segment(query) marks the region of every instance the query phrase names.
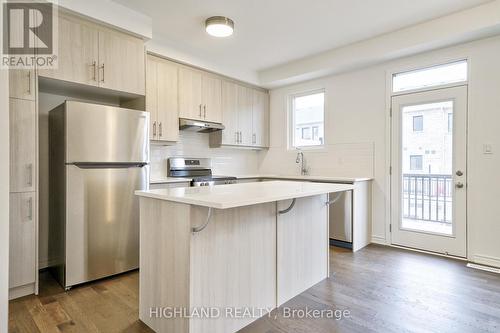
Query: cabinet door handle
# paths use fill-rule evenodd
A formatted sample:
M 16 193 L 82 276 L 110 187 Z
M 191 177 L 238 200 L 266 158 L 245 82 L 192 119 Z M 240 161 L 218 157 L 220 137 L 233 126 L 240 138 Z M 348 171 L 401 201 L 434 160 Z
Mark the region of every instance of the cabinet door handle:
M 31 70 L 29 70 L 28 73 L 28 91 L 27 89 L 28 94 L 31 94 Z
M 256 142 L 256 136 L 255 132 L 252 136 L 252 143 L 255 144 Z
M 238 139 L 239 135 L 237 131 L 235 133 L 235 143 L 238 143 Z
M 30 186 L 31 188 L 33 181 L 33 174 L 32 176 L 33 170 L 33 163 L 32 165 L 31 163 L 27 165 L 27 186 Z
M 241 131 L 237 132 L 239 133 L 239 138 L 238 143 L 242 143 L 242 132 Z
M 156 121 L 154 121 L 153 124 L 153 138 L 156 137 Z
M 202 115 L 202 104 L 199 104 L 199 116 L 201 119 Z
M 33 219 L 33 199 L 31 196 L 28 200 L 28 214 L 27 216 L 30 221 Z
M 159 137 L 162 137 L 162 122 L 160 122 L 159 125 Z
M 204 118 L 206 118 L 206 106 L 205 104 L 203 108 L 204 110 Z
M 105 80 L 105 64 L 103 63 L 101 67 L 102 71 L 102 75 L 101 82 L 103 82 L 104 84 Z
M 93 81 L 96 81 L 96 72 L 97 66 L 96 61 L 93 61 L 92 65 L 93 69 Z

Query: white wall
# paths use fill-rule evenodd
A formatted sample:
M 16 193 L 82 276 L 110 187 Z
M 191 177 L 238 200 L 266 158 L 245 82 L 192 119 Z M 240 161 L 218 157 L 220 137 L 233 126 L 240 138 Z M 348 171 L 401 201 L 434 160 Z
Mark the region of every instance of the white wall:
M 0 332 L 8 332 L 8 299 L 9 255 L 9 159 L 9 120 L 8 77 L 8 71 L 0 69 Z M 3 1 L 0 1 L 0 18 L 3 18 Z M 0 37 L 3 30 L 0 26 Z
M 212 159 L 213 174 L 218 175 L 226 175 L 231 176 L 245 174 L 257 174 L 259 166 L 259 152 L 255 150 L 245 149 L 221 148 L 209 148 L 208 141 L 209 135 L 200 133 L 181 131 L 179 142 L 172 146 L 165 146 L 151 145 L 151 173 L 150 178 L 153 180 L 163 178 L 167 176 L 167 158 L 172 156 L 195 157 L 207 157 Z
M 500 266 L 500 247 L 497 242 L 500 231 L 500 207 L 498 203 L 500 199 L 500 136 L 500 62 L 498 56 L 500 52 L 500 37 L 494 37 L 394 61 L 357 71 L 273 90 L 271 94 L 271 148 L 267 154 L 263 153 L 261 172 L 276 172 L 293 168 L 295 153 L 286 151 L 286 94 L 303 89 L 324 87 L 326 91 L 326 140 L 329 145 L 352 143 L 373 143 L 374 148 L 373 169 L 374 180 L 372 213 L 373 217 L 373 240 L 382 243 L 390 243 L 390 235 L 388 231 L 389 217 L 386 213 L 389 195 L 388 180 L 389 154 L 388 145 L 388 103 L 386 87 L 387 73 L 394 70 L 418 67 L 468 57 L 470 64 L 469 93 L 468 176 L 468 256 L 471 260 L 482 263 Z M 310 161 L 311 173 L 316 174 L 326 165 L 335 165 L 330 172 L 339 167 L 338 160 L 342 155 L 328 147 L 327 153 L 305 152 L 306 158 Z M 483 143 L 493 144 L 494 153 L 490 155 L 483 155 L 482 150 Z M 357 176 L 354 168 L 351 176 Z

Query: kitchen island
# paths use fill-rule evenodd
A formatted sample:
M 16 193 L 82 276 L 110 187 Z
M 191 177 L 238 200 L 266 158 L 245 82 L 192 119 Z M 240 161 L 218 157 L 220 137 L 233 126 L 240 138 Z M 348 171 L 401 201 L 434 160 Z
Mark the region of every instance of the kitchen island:
M 328 214 L 328 194 L 352 190 L 354 185 L 283 181 L 223 185 L 210 187 L 176 188 L 135 192 L 140 198 L 140 319 L 157 332 L 235 332 L 327 277 L 329 273 Z

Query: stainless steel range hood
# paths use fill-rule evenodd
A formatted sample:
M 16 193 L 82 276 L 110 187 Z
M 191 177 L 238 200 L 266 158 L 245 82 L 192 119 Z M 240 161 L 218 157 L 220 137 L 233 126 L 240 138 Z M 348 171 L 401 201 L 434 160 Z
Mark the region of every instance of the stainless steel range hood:
M 222 130 L 226 127 L 220 123 L 218 123 L 203 121 L 180 118 L 179 121 L 179 129 L 182 130 L 198 132 L 203 133 L 209 133 Z

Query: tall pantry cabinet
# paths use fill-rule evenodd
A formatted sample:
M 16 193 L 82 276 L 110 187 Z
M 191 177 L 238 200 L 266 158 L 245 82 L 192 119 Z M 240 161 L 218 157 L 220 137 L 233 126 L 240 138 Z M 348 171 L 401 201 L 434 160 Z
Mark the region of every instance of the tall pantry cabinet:
M 9 298 L 11 299 L 38 292 L 38 248 L 38 212 L 38 180 L 37 164 L 38 158 L 37 136 L 38 120 L 36 102 L 36 93 L 37 89 L 36 78 L 34 69 L 10 69 L 9 74 L 9 116 L 10 138 L 10 194 L 9 198 L 10 212 L 9 225 Z

